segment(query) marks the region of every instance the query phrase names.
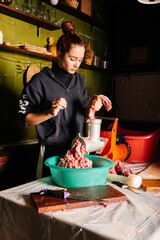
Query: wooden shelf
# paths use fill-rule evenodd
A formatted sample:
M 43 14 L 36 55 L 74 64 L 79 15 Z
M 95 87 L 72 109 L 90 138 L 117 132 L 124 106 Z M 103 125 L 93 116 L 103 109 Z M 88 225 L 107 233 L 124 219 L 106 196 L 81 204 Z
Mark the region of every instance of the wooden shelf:
M 15 9 L 11 7 L 0 3 L 0 13 L 7 15 L 12 17 L 29 23 L 38 26 L 36 27 L 41 27 L 47 29 L 51 31 L 53 30 L 60 29 L 61 27 L 44 20 L 31 15 L 29 15 L 21 11 Z M 58 4 L 55 7 L 72 15 L 92 25 L 100 28 L 104 27 L 103 25 L 95 21 L 95 19 L 84 13 L 83 13 L 79 10 L 69 6 L 60 0 L 59 0 Z M 8 46 L 1 44 L 0 45 L 0 49 L 6 51 L 34 56 L 45 59 L 56 61 L 56 58 L 46 54 L 44 54 L 28 51 L 24 49 Z M 106 72 L 106 69 L 104 69 L 100 67 L 89 65 L 82 63 L 81 66 L 83 68 L 90 69 L 92 70 Z M 50 5 L 50 4 L 49 0 L 44 1 Z
M 35 56 L 40 58 L 49 59 L 47 60 L 52 60 L 55 58 L 50 55 L 38 53 L 36 52 L 28 51 L 24 49 L 14 47 L 10 46 L 5 46 L 7 45 L 0 44 L 0 49 L 6 51 L 17 53 L 23 54 L 31 56 Z
M 80 67 L 87 69 L 98 71 L 103 72 L 107 72 L 107 69 L 105 69 L 101 67 L 90 65 L 89 65 L 82 63 Z
M 29 23 L 38 26 L 36 27 L 41 27 L 47 29 L 51 31 L 53 30 L 60 29 L 61 27 L 57 25 L 56 25 L 44 20 L 31 15 L 29 15 L 21 11 L 15 9 L 11 7 L 0 3 L 0 13 L 10 16 L 15 18 Z
M 44 3 L 45 1 L 48 5 L 54 6 L 52 7 L 56 8 L 69 14 L 86 22 L 98 28 L 102 28 L 101 29 L 106 27 L 105 24 L 100 23 L 100 22 L 92 17 L 80 11 L 80 10 L 70 6 L 63 2 L 64 1 L 59 0 L 57 5 L 54 5 L 56 6 L 51 5 L 49 0 L 44 0 Z
M 57 58 L 50 55 L 38 53 L 19 48 L 10 46 L 7 46 L 3 44 L 0 44 L 0 47 L 1 51 L 6 51 L 10 52 L 23 54 L 31 56 L 34 56 L 40 58 L 47 59 L 52 61 L 56 61 L 57 59 Z M 93 70 L 97 71 L 106 72 L 107 70 L 100 67 L 89 65 L 85 65 L 87 64 L 82 63 L 80 67 L 87 69 Z

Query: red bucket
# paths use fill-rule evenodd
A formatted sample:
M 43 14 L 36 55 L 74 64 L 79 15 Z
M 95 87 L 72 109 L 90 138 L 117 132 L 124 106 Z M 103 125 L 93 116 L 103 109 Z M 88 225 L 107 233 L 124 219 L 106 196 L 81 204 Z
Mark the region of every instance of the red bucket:
M 119 126 L 117 128 L 117 133 L 125 136 L 125 140 L 129 145 L 131 149 L 131 153 L 129 157 L 126 161 L 126 162 L 133 163 L 143 163 L 152 162 L 154 159 L 154 157 L 158 142 L 160 133 L 160 129 L 158 129 L 152 132 L 137 131 L 124 129 Z M 109 130 L 113 126 L 111 123 L 109 126 Z
M 0 173 L 4 172 L 7 166 L 9 158 L 9 153 L 0 152 Z

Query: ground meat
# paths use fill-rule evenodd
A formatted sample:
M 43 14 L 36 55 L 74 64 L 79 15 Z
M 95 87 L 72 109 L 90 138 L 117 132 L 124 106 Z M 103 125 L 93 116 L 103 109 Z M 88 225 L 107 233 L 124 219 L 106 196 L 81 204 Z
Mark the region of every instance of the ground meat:
M 132 170 L 125 166 L 126 165 L 119 160 L 114 160 L 115 165 L 111 168 L 109 169 L 109 173 L 118 175 L 129 176 L 131 174 L 133 174 Z
M 68 168 L 92 168 L 92 161 L 87 158 L 84 158 L 83 156 L 85 153 L 85 148 L 81 141 L 80 140 L 76 140 L 74 144 L 71 149 L 67 151 L 66 156 L 65 154 L 64 158 L 61 158 L 59 163 L 58 166 Z
M 112 107 L 112 104 L 109 98 L 104 95 L 94 95 L 93 98 L 100 98 L 107 111 L 110 111 Z M 90 108 L 89 113 L 89 117 L 90 119 L 94 119 L 95 117 L 95 110 L 92 108 Z

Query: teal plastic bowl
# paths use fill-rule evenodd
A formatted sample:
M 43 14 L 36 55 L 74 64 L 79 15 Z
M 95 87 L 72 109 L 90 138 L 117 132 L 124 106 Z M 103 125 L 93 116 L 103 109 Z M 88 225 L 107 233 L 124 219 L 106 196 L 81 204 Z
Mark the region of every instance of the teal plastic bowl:
M 87 155 L 83 156 L 86 157 L 93 161 L 93 166 L 92 168 L 84 169 L 66 168 L 57 166 L 61 158 L 65 157 L 63 156 L 54 156 L 49 158 L 45 160 L 45 165 L 49 167 L 50 169 L 51 175 L 54 182 L 56 184 L 63 187 L 70 188 L 90 187 L 91 186 L 103 185 L 106 182 L 109 169 L 114 166 L 114 162 L 110 159 L 104 157 L 93 155 Z

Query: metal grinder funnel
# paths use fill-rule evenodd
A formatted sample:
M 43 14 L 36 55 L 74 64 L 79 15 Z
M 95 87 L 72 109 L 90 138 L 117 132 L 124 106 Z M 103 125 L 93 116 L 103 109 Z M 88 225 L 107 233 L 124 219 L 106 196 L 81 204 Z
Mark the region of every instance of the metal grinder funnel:
M 102 119 L 87 119 L 86 124 L 86 133 L 87 137 L 93 138 L 92 139 L 97 141 L 100 140 L 100 135 L 101 127 Z

